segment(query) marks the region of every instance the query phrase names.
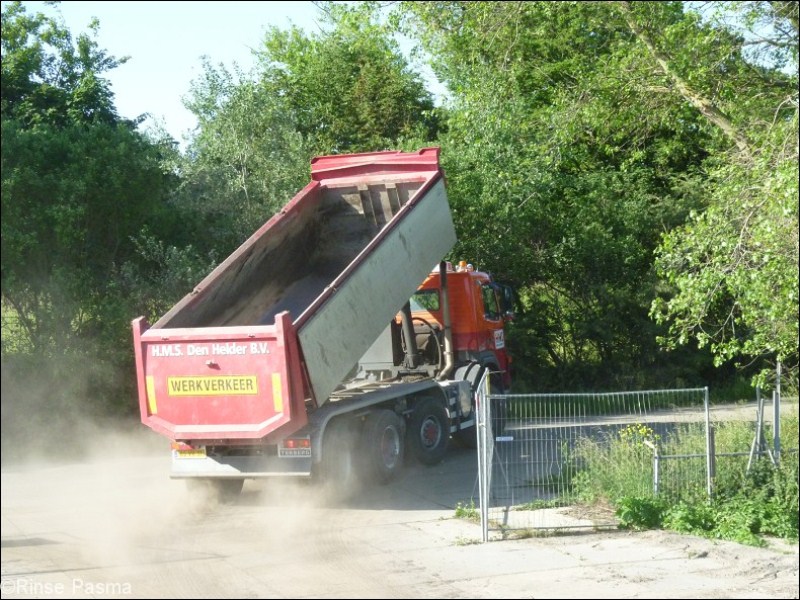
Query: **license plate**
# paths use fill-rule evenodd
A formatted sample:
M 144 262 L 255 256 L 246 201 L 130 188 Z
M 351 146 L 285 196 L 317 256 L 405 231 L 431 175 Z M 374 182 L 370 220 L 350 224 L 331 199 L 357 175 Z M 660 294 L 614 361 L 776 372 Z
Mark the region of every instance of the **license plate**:
M 200 448 L 196 448 L 184 450 L 174 450 L 175 458 L 180 459 L 191 459 L 206 458 L 206 450 L 204 446 Z
M 278 452 L 279 457 L 288 458 L 294 458 L 311 457 L 311 448 L 285 448 L 279 447 Z

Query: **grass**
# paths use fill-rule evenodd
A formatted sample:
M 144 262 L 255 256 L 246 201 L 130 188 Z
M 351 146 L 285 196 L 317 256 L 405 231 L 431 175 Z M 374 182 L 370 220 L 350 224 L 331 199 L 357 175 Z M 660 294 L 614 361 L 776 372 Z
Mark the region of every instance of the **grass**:
M 716 474 L 713 480 L 713 497 L 708 499 L 705 455 L 706 437 L 703 424 L 685 424 L 662 440 L 644 425 L 632 425 L 622 429 L 613 438 L 604 440 L 580 439 L 571 457 L 574 468 L 569 494 L 587 501 L 611 500 L 622 527 L 630 529 L 664 528 L 719 539 L 727 539 L 750 545 L 764 545 L 767 535 L 790 540 L 798 540 L 798 427 L 797 412 L 781 418 L 781 446 L 795 452 L 784 452 L 776 466 L 766 457 L 754 459 L 748 471 L 749 456 L 731 456 L 751 447 L 754 435 L 753 423 L 735 421 L 720 423 L 715 426 Z M 661 455 L 658 494 L 653 491 L 653 451 L 651 446 L 657 446 Z M 765 438 L 771 440 L 772 432 L 766 427 Z
M 514 506 L 514 510 L 536 510 L 571 505 L 583 505 L 589 508 L 603 506 L 607 516 L 613 512 L 622 528 L 635 529 L 660 528 L 760 546 L 775 538 L 796 542 L 798 538 L 798 472 L 798 399 L 784 399 L 780 427 L 782 453 L 775 465 L 768 454 L 749 456 L 755 437 L 754 421 L 718 421 L 714 423 L 715 471 L 711 481 L 713 494 L 709 499 L 706 457 L 707 438 L 704 422 L 679 423 L 655 430 L 648 425 L 637 423 L 606 429 L 604 436 L 580 437 L 571 441 L 563 440 L 557 453 L 558 464 L 548 466 L 558 472 L 524 480 L 527 486 L 546 493 L 547 499 L 537 499 Z M 516 397 L 508 406 L 510 414 L 529 419 L 540 417 L 576 417 L 575 408 L 587 399 L 589 394 L 546 397 L 531 411 L 533 399 Z M 495 523 L 491 527 L 502 532 L 503 538 L 540 535 L 538 530 L 518 529 Z M 478 512 L 472 502 L 458 504 L 456 517 L 479 520 Z M 766 447 L 772 448 L 772 428 L 766 422 L 762 435 Z M 614 409 L 617 413 L 620 406 L 632 407 L 634 396 L 622 395 Z M 658 491 L 654 489 L 654 449 L 658 451 Z M 648 402 L 643 408 L 648 411 L 664 402 Z M 514 406 L 520 400 L 529 404 Z
M 570 503 L 563 498 L 557 498 L 548 500 L 542 499 L 538 499 L 525 503 L 514 506 L 514 510 L 521 511 L 538 510 L 543 509 L 564 507 L 569 505 Z
M 455 541 L 455 546 L 460 546 L 477 545 L 483 543 L 478 538 L 473 538 L 458 537 Z
M 455 512 L 455 517 L 461 519 L 480 522 L 480 515 L 475 505 L 474 500 L 470 499 L 469 504 L 461 502 L 456 503 Z

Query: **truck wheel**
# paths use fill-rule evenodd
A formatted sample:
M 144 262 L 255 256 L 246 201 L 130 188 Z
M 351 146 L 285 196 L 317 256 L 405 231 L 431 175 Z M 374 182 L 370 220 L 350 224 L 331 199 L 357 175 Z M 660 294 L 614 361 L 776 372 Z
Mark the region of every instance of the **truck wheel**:
M 484 369 L 476 362 L 471 362 L 458 368 L 455 373 L 454 379 L 458 381 L 467 381 L 470 385 L 470 390 L 471 400 L 469 412 L 462 415 L 462 421 L 469 420 L 477 421 L 475 398 L 476 392 L 475 387 L 480 380 Z M 477 449 L 477 428 L 474 423 L 473 425 L 455 432 L 452 436 L 463 446 L 470 449 Z
M 414 407 L 409 421 L 408 436 L 408 445 L 413 455 L 422 463 L 428 465 L 438 464 L 443 459 L 448 447 L 450 432 L 449 417 L 444 405 L 435 399 L 428 397 L 420 400 Z
M 356 431 L 353 423 L 343 419 L 334 419 L 329 424 L 324 432 L 322 460 L 319 466 L 322 484 L 331 495 L 336 498 L 345 498 L 354 492 L 358 485 L 359 476 L 354 449 L 356 437 Z
M 239 496 L 243 488 L 244 479 L 214 479 L 212 481 L 215 492 L 220 503 L 227 504 L 234 502 Z
M 505 399 L 491 399 L 491 412 L 492 430 L 493 438 L 503 434 L 507 418 L 507 408 Z M 454 435 L 459 442 L 466 447 L 472 449 L 477 448 L 477 427 L 473 425 L 465 429 L 457 431 Z M 495 383 L 490 383 L 490 395 L 503 395 L 503 389 Z M 473 413 L 475 419 L 477 420 L 477 415 L 474 415 L 474 406 Z
M 363 437 L 365 466 L 369 475 L 381 483 L 385 483 L 391 480 L 399 471 L 403 465 L 404 444 L 402 422 L 399 416 L 392 411 L 383 409 L 372 412 L 368 417 L 364 426 Z

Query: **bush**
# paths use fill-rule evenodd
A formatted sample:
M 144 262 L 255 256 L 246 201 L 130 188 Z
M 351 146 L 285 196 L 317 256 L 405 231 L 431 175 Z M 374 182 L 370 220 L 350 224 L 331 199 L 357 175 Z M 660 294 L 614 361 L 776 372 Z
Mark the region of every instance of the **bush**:
M 605 439 L 580 438 L 571 454 L 569 497 L 586 502 L 612 502 L 622 528 L 633 529 L 662 528 L 714 538 L 731 540 L 750 545 L 763 545 L 765 535 L 791 540 L 798 540 L 798 518 L 800 514 L 800 487 L 798 483 L 797 418 L 792 414 L 781 421 L 781 438 L 784 450 L 777 465 L 763 456 L 752 462 L 748 470 L 748 456 L 723 456 L 750 446 L 754 434 L 752 422 L 732 422 L 719 424 L 715 432 L 718 457 L 713 500 L 709 501 L 706 488 L 704 427 L 698 423 L 681 426 L 662 439 L 647 426 L 642 424 L 628 425 Z M 661 462 L 659 494 L 655 495 L 653 488 L 653 444 L 657 443 L 663 456 L 680 455 L 684 457 Z

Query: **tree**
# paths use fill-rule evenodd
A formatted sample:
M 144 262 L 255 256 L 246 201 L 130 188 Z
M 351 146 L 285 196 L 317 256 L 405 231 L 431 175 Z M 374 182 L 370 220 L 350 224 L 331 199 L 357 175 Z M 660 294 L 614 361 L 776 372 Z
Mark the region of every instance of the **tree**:
M 119 314 L 121 297 L 114 293 L 122 265 L 139 259 L 132 240 L 148 222 L 158 225 L 170 179 L 160 166 L 161 148 L 134 130 L 134 124 L 118 119 L 113 104 L 113 96 L 101 73 L 119 64 L 83 34 L 73 46 L 71 34 L 56 20 L 40 14 L 29 16 L 18 1 L 4 8 L 2 36 L 2 293 L 4 302 L 14 310 L 33 350 L 40 353 L 80 348 L 88 338 L 120 341 L 120 327 L 130 319 Z
M 58 125 L 80 122 L 98 122 L 113 123 L 117 121 L 112 92 L 102 74 L 125 62 L 128 59 L 115 59 L 99 48 L 90 34 L 80 34 L 74 43 L 71 33 L 58 21 L 41 13 L 29 15 L 20 1 L 6 3 L 2 15 L 2 91 L 0 95 L 0 107 L 3 119 L 16 119 L 28 126 L 43 123 Z M 94 19 L 88 27 L 95 35 L 100 24 Z
M 136 123 L 118 118 L 105 72 L 120 63 L 97 47 L 93 37 L 84 33 L 75 39 L 59 20 L 40 14 L 29 15 L 19 2 L 4 4 L 2 18 L 2 111 L 1 136 L 2 206 L 1 227 L 3 441 L 4 449 L 48 433 L 58 439 L 68 433 L 74 438 L 76 423 L 114 411 L 133 409 L 130 319 L 152 307 L 152 297 L 176 292 L 150 287 L 151 280 L 134 276 L 162 269 L 147 253 L 146 241 L 177 238 L 181 226 L 167 204 L 176 176 L 164 167 L 163 159 L 173 151 L 169 140 L 155 140 L 136 131 Z
M 320 4 L 325 10 L 327 30 L 311 36 L 296 27 L 288 30 L 269 29 L 260 54 L 263 81 L 275 94 L 285 98 L 300 132 L 313 152 L 319 154 L 397 149 L 408 138 L 431 140 L 435 138 L 438 126 L 432 98 L 420 76 L 411 70 L 388 27 L 370 16 L 369 11 L 329 2 Z
M 185 103 L 198 119 L 198 128 L 181 163 L 182 182 L 179 201 L 180 209 L 187 215 L 192 214 L 201 221 L 194 226 L 201 236 L 196 243 L 219 256 L 224 256 L 242 242 L 279 209 L 308 181 L 308 166 L 311 155 L 297 129 L 293 114 L 284 98 L 256 79 L 212 65 L 206 60 L 202 77 L 194 82 Z
M 720 3 L 712 26 L 700 24 L 696 14 L 691 28 L 661 25 L 658 4 L 619 2 L 619 7 L 628 25 L 667 80 L 667 87 L 695 109 L 729 141 L 730 148 L 710 157 L 705 166 L 709 177 L 709 200 L 705 210 L 693 212 L 685 225 L 668 233 L 659 249 L 658 270 L 672 288 L 654 301 L 652 312 L 656 320 L 671 324 L 667 344 L 685 343 L 693 337 L 702 346 L 709 346 L 719 363 L 732 359 L 748 362 L 763 359 L 782 362 L 796 388 L 798 369 L 798 180 L 798 4 L 779 2 Z M 772 28 L 742 35 L 734 25 L 766 24 Z M 748 54 L 748 38 L 767 50 Z M 762 386 L 769 380 L 766 369 L 756 379 Z M 706 62 L 697 64 L 698 55 Z
M 385 28 L 369 21 L 367 13 L 337 5 L 324 4 L 328 29 L 319 35 L 308 35 L 296 28 L 285 30 L 274 28 L 266 33 L 257 71 L 248 74 L 205 63 L 204 73 L 193 85 L 185 104 L 198 118 L 198 128 L 181 163 L 182 184 L 177 205 L 184 214 L 193 215 L 206 243 L 204 249 L 224 256 L 252 233 L 309 181 L 309 161 L 314 155 L 345 152 L 397 149 L 420 137 L 429 139 L 436 134 L 432 102 L 419 76 L 412 72 Z
M 797 365 L 797 3 L 774 2 L 704 3 L 714 8 L 713 18 L 704 18 L 680 2 L 554 3 L 415 2 L 403 4 L 406 29 L 419 38 L 432 58 L 434 71 L 448 85 L 453 97 L 444 154 L 459 210 L 461 239 L 497 271 L 510 264 L 535 314 L 522 323 L 535 346 L 525 345 L 539 364 L 548 360 L 563 372 L 566 364 L 616 366 L 669 364 L 654 346 L 656 336 L 673 349 L 694 338 L 703 350 L 713 352 L 718 366 L 736 358 L 754 360 L 768 356 Z M 692 356 L 685 346 L 672 359 Z M 620 342 L 608 346 L 608 335 Z
M 519 374 L 538 387 L 624 386 L 671 382 L 686 376 L 685 361 L 692 361 L 690 372 L 696 379 L 703 356 L 665 358 L 655 340 L 661 329 L 647 315 L 657 284 L 651 257 L 663 230 L 680 224 L 689 210 L 702 204 L 702 180 L 699 168 L 708 153 L 709 134 L 699 117 L 680 103 L 639 82 L 651 80 L 628 26 L 607 3 L 539 2 L 418 2 L 406 4 L 407 30 L 423 41 L 437 75 L 452 91 L 446 135 L 442 137 L 443 154 L 460 242 L 456 252 L 517 284 L 528 308 L 513 330 Z M 680 20 L 682 13 L 671 4 L 668 18 Z
M 121 300 L 113 293 L 120 267 L 138 258 L 132 240 L 148 222 L 158 223 L 166 176 L 160 169 L 157 150 L 125 125 L 96 124 L 88 127 L 78 124 L 62 127 L 40 124 L 30 130 L 14 120 L 2 120 L 2 291 L 4 301 L 14 307 L 35 351 L 44 352 L 83 347 L 87 338 L 118 329 L 111 337 L 120 342 L 119 327 L 130 319 L 119 315 L 109 321 L 109 311 Z

